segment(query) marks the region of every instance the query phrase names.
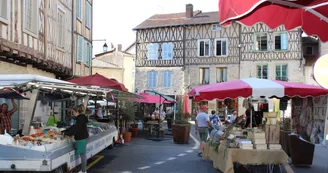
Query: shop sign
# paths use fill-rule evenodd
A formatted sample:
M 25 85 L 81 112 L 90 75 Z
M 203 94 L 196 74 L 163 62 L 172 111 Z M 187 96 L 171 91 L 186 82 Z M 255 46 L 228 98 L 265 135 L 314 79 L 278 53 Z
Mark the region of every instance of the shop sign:
M 324 88 L 328 89 L 328 54 L 326 54 L 318 59 L 314 65 L 313 70 L 313 75 L 314 79 L 318 84 Z

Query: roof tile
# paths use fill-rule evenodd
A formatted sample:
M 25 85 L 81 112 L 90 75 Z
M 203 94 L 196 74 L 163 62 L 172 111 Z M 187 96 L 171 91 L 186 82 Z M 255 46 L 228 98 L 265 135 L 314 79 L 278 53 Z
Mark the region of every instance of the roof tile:
M 156 14 L 151 17 L 143 22 L 133 29 L 134 30 L 146 29 L 164 27 L 172 26 L 191 25 L 202 24 L 215 23 L 219 23 L 219 18 L 218 13 L 217 11 L 213 12 L 207 12 L 203 13 L 200 11 L 194 11 L 194 16 L 191 18 L 187 18 L 185 12 L 181 13 L 163 14 Z

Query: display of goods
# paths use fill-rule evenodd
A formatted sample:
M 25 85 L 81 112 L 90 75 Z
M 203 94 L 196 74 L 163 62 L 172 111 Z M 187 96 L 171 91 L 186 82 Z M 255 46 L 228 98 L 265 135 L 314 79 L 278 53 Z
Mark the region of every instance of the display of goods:
M 88 127 L 89 134 L 90 133 L 94 135 L 98 134 L 99 130 L 99 128 Z

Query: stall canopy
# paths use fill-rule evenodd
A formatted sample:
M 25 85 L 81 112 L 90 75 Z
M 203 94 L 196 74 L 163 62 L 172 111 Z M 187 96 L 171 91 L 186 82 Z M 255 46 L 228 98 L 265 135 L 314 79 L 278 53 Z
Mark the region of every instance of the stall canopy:
M 304 32 L 308 35 L 316 35 L 324 42 L 328 42 L 328 4 L 327 0 L 219 0 L 219 16 L 221 24 L 225 25 L 229 24 L 234 20 L 242 23 L 247 26 L 252 26 L 257 23 L 261 22 L 264 23 L 272 29 L 276 28 L 281 25 L 284 25 L 287 30 L 290 30 L 301 27 Z
M 26 97 L 21 93 L 14 89 L 10 88 L 4 88 L 0 90 L 0 98 L 11 99 L 11 98 L 21 100 L 26 100 L 30 99 Z
M 174 99 L 162 93 L 158 92 L 154 90 L 145 90 L 144 93 L 146 93 L 150 95 L 155 95 L 160 96 L 160 98 L 165 100 L 166 101 L 172 102 L 172 103 L 176 102 Z
M 113 79 L 109 79 L 97 73 L 95 74 L 78 78 L 73 79 L 68 81 L 69 82 L 81 85 L 96 86 L 104 87 L 106 88 L 110 88 L 118 90 L 125 91 L 127 92 L 128 90 L 124 85 Z
M 252 96 L 257 98 L 261 96 L 270 97 L 274 97 L 281 98 L 285 96 L 292 97 L 298 96 L 303 97 L 313 96 L 314 97 L 326 95 L 328 94 L 328 89 L 325 89 L 319 86 L 309 85 L 305 84 L 288 82 L 273 80 L 253 78 L 245 78 L 247 79 L 235 80 L 226 82 L 207 85 L 200 86 L 192 89 L 190 95 L 194 97 L 196 102 L 204 100 L 222 99 L 244 97 L 244 98 Z
M 125 100 L 130 99 L 140 99 L 140 97 L 132 93 L 122 91 L 110 88 L 101 87 L 95 86 L 86 86 L 73 83 L 48 77 L 38 75 L 22 74 L 11 74 L 9 75 L 0 75 L 0 89 L 8 88 L 12 88 L 20 92 L 25 92 L 33 88 L 42 90 L 49 93 L 49 96 L 54 98 L 57 92 L 59 96 L 63 96 L 63 93 L 69 95 L 84 96 L 88 95 L 93 96 L 97 95 L 106 97 L 106 93 L 111 93 L 112 98 Z
M 144 103 L 150 104 L 159 103 L 161 104 L 166 103 L 174 103 L 174 101 L 172 100 L 165 100 L 164 98 L 160 98 L 162 97 L 158 95 L 151 95 L 147 93 L 141 93 L 138 95 L 144 98 L 142 99 L 135 100 L 137 101 L 135 102 Z

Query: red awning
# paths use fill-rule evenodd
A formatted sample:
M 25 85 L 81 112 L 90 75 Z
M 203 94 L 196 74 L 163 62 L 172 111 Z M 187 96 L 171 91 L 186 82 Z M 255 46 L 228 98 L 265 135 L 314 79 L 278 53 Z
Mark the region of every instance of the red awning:
M 136 102 L 143 103 L 151 104 L 158 103 L 162 104 L 165 103 L 174 103 L 174 101 L 166 100 L 164 100 L 166 99 L 158 95 L 151 95 L 147 93 L 141 93 L 138 95 L 144 98 L 142 99 L 136 100 Z
M 234 80 L 226 82 L 207 85 L 200 86 L 192 89 L 190 95 L 194 97 L 196 102 L 204 100 L 222 99 L 243 97 L 246 98 L 252 96 L 258 98 L 262 96 L 271 97 L 276 97 L 281 98 L 285 96 L 292 97 L 298 96 L 299 97 L 308 97 L 310 96 L 315 97 L 319 96 L 328 95 L 328 89 L 325 89 L 319 86 L 310 85 L 298 83 L 288 82 L 273 80 L 253 78 L 245 78 L 247 79 Z
M 82 77 L 73 79 L 68 81 L 69 82 L 75 83 L 80 85 L 97 86 L 98 86 L 106 88 L 110 88 L 119 90 L 128 92 L 128 90 L 124 85 L 120 83 L 115 80 L 111 79 L 109 79 L 97 73 L 96 74 Z
M 265 23 L 269 27 L 272 29 L 276 28 L 281 25 L 284 25 L 287 30 L 291 30 L 296 28 L 301 27 L 304 32 L 308 35 L 315 35 L 319 37 L 321 41 L 326 42 L 328 41 L 328 4 L 327 0 L 219 0 L 219 16 L 221 24 L 225 25 L 230 24 L 232 20 L 237 21 L 247 26 L 252 26 L 259 22 Z

